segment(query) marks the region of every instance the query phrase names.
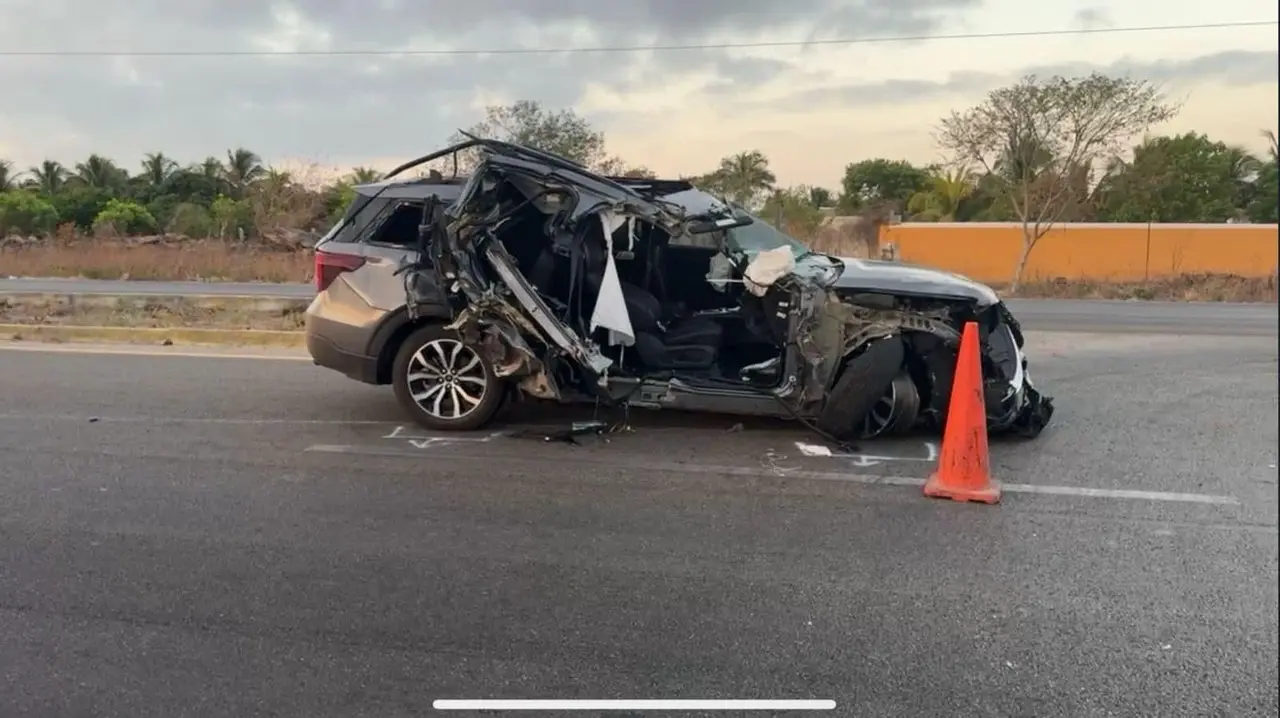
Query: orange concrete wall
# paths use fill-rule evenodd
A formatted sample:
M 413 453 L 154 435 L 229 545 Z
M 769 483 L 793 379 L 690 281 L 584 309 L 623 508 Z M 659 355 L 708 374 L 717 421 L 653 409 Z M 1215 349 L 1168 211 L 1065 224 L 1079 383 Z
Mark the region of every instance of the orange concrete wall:
M 1024 282 L 1057 278 L 1132 281 L 1189 273 L 1219 273 L 1255 277 L 1267 276 L 1277 272 L 1278 225 L 1212 224 L 1058 224 L 1034 247 L 1024 274 Z M 904 223 L 881 228 L 880 244 L 895 243 L 902 261 L 945 269 L 988 283 L 1003 283 L 1010 280 L 1022 247 L 1022 226 L 1017 223 Z

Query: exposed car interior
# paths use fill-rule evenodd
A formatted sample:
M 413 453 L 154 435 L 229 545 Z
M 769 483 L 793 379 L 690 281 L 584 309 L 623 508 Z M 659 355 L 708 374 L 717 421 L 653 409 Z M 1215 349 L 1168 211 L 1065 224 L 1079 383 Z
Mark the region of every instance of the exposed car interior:
M 786 328 L 766 320 L 773 297 L 758 298 L 744 290 L 737 267 L 726 280 L 707 281 L 712 260 L 719 252 L 720 237 L 699 235 L 698 242 L 678 244 L 660 227 L 638 221 L 616 230 L 611 237 L 614 262 L 635 338 L 631 347 L 607 346 L 603 328 L 592 336 L 621 369 L 621 374 L 633 376 L 676 376 L 688 381 L 762 389 L 777 385 Z M 531 192 L 505 181 L 491 190 L 500 213 L 515 212 L 494 232 L 519 269 L 564 324 L 585 336 L 589 333 L 590 321 L 605 278 L 610 243 L 605 240 L 603 225 L 597 221 L 577 222 L 577 236 L 555 233 L 556 201 L 526 201 Z

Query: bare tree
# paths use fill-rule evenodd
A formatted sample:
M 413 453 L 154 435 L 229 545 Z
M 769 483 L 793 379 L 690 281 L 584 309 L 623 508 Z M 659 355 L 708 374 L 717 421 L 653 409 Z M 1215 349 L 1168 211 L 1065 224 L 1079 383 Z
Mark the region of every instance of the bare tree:
M 606 156 L 604 133 L 595 129 L 588 120 L 578 115 L 571 109 L 552 111 L 535 101 L 521 100 L 509 105 L 487 106 L 484 120 L 472 126 L 467 133 L 478 137 L 505 141 L 528 146 L 559 155 L 588 167 L 600 167 L 612 162 L 619 165 L 621 161 Z M 464 153 L 459 158 L 460 166 L 470 170 L 478 159 L 474 153 Z M 459 133 L 451 137 L 451 142 L 460 142 L 465 138 Z
M 991 176 L 994 188 L 1022 223 L 1024 242 L 1011 282 L 1011 290 L 1016 290 L 1034 246 L 1068 210 L 1079 205 L 1089 184 L 1087 177 L 1096 161 L 1116 157 L 1129 139 L 1176 115 L 1179 107 L 1165 102 L 1161 90 L 1147 81 L 1110 77 L 1098 73 L 1072 79 L 1056 76 L 1043 80 L 1031 75 L 1013 85 L 992 91 L 981 104 L 943 119 L 937 141 L 960 162 L 979 165 Z

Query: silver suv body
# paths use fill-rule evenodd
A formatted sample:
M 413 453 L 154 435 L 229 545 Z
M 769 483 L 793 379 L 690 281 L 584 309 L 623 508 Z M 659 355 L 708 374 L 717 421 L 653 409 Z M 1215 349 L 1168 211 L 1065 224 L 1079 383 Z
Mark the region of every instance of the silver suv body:
M 369 384 L 390 384 L 408 415 L 431 429 L 473 430 L 489 422 L 508 398 L 521 395 L 562 402 L 592 402 L 800 419 L 838 439 L 904 432 L 945 420 L 961 328 L 972 321 L 979 329 L 989 429 L 1036 437 L 1053 415 L 1053 402 L 1031 386 L 1019 324 L 991 289 L 963 277 L 899 263 L 840 258 L 814 252 L 741 208 L 682 181 L 606 178 L 555 155 L 512 144 L 474 139 L 398 167 L 385 182 L 360 187 L 347 215 L 316 245 L 316 297 L 307 311 L 307 346 L 315 362 Z M 461 151 L 479 152 L 478 166 L 469 176 L 395 181 L 398 172 Z

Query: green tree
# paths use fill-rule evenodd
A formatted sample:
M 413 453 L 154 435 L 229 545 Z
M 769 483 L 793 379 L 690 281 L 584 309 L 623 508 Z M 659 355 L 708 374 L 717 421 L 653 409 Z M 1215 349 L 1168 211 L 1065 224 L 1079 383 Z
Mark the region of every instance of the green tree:
M 200 204 L 190 203 L 182 203 L 173 208 L 168 219 L 163 224 L 165 231 L 189 237 L 202 238 L 209 237 L 214 231 L 213 219 L 209 210 Z
M 47 196 L 51 196 L 59 192 L 67 182 L 70 173 L 61 163 L 51 160 L 45 160 L 38 166 L 31 167 L 28 171 L 29 178 L 25 184 L 29 187 L 35 188 Z
M 208 207 L 216 197 L 229 189 L 222 177 L 222 165 L 214 158 L 209 158 L 202 163 L 173 172 L 166 184 L 166 192 L 173 195 L 182 201 L 195 203 Z
M 18 174 L 12 171 L 13 164 L 9 160 L 0 159 L 0 192 L 11 190 L 17 188 L 18 184 Z
M 86 185 L 82 183 L 72 183 L 51 196 L 51 201 L 56 208 L 61 221 L 73 222 L 77 228 L 86 231 L 92 230 L 94 222 L 99 214 L 113 196 L 110 190 Z
M 809 201 L 814 207 L 819 209 L 833 206 L 835 203 L 832 193 L 828 188 L 814 186 L 807 188 Z
M 227 151 L 227 161 L 220 169 L 223 180 L 229 188 L 233 198 L 240 199 L 245 197 L 253 183 L 262 178 L 267 172 L 259 155 L 242 147 Z M 202 168 L 205 172 L 214 168 L 207 159 Z
M 252 227 L 252 209 L 247 201 L 234 199 L 225 195 L 220 195 L 211 203 L 210 212 L 217 238 L 226 238 L 237 237 L 242 232 L 248 232 Z
M 120 234 L 138 234 L 157 231 L 157 221 L 146 208 L 130 200 L 111 198 L 94 219 L 93 227 L 94 233 Z
M 757 150 L 753 150 L 722 158 L 717 169 L 698 182 L 709 191 L 718 193 L 733 202 L 747 208 L 757 208 L 763 198 L 773 191 L 777 179 L 769 166 L 769 161 L 763 153 Z
M 775 189 L 765 203 L 761 211 L 762 218 L 771 223 L 781 230 L 798 239 L 806 241 L 810 240 L 820 227 L 824 218 L 819 208 L 812 203 L 810 188 L 802 186 Z
M 114 193 L 123 189 L 128 179 L 127 172 L 117 166 L 112 160 L 97 154 L 92 154 L 84 161 L 76 164 L 71 179 L 90 188 L 108 191 Z
M 179 168 L 178 163 L 168 157 L 162 152 L 147 153 L 141 163 L 142 172 L 138 177 L 152 188 L 157 189 L 163 188 Z
M 323 190 L 322 198 L 323 208 L 328 222 L 332 224 L 341 220 L 347 209 L 356 198 L 355 186 L 348 180 L 341 180 Z
M 1256 174 L 1256 160 L 1243 151 L 1212 140 L 1202 134 L 1192 132 L 1175 136 L 1149 138 L 1134 148 L 1131 161 L 1114 160 L 1098 191 L 1100 219 L 1118 222 L 1223 222 L 1237 215 L 1245 188 Z
M 360 166 L 353 169 L 349 176 L 350 181 L 357 185 L 369 184 L 377 182 L 382 178 L 383 173 L 375 169 L 367 167 Z
M 45 198 L 31 191 L 15 190 L 0 193 L 0 237 L 12 234 L 30 235 L 51 232 L 56 226 L 59 218 L 56 208 Z
M 961 167 L 955 170 L 932 174 L 928 188 L 913 195 L 907 203 L 907 210 L 911 215 L 911 219 L 918 221 L 927 221 L 950 222 L 956 221 L 966 200 L 974 193 L 975 187 L 974 177 L 967 168 Z
M 644 166 L 632 166 L 623 170 L 620 176 L 632 179 L 656 179 L 657 177 L 653 171 Z
M 620 157 L 610 157 L 596 164 L 595 170 L 608 177 L 619 177 L 635 179 L 653 179 L 657 176 L 645 166 L 631 166 Z
M 870 206 L 888 203 L 896 209 L 902 209 L 913 195 L 927 188 L 930 182 L 929 172 L 902 160 L 873 159 L 847 164 L 842 180 L 839 207 L 843 210 L 853 212 L 860 211 Z
M 1247 213 L 1250 221 L 1258 223 L 1278 223 L 1278 205 L 1280 205 L 1280 185 L 1277 166 L 1280 156 L 1277 146 L 1277 138 L 1274 132 L 1267 130 L 1262 133 L 1269 143 L 1268 154 L 1262 161 L 1255 179 L 1253 196 L 1247 207 Z
M 980 104 L 942 119 L 938 141 L 958 162 L 980 166 L 994 179 L 1000 198 L 1007 202 L 1023 228 L 1023 248 L 1011 277 L 1011 290 L 1016 290 L 1034 246 L 1058 221 L 1089 199 L 1078 195 L 1082 186 L 1087 188 L 1089 170 L 1095 163 L 1115 156 L 1125 141 L 1176 115 L 1178 108 L 1165 102 L 1161 90 L 1147 81 L 1109 77 L 1097 72 L 1085 77 L 1070 78 L 1055 76 L 1044 81 L 1031 75 L 1013 85 L 992 91 Z M 1015 160 L 1017 167 L 997 172 L 997 162 Z

